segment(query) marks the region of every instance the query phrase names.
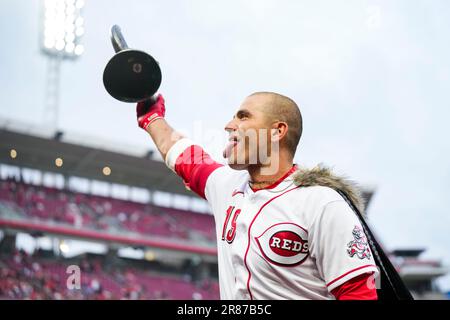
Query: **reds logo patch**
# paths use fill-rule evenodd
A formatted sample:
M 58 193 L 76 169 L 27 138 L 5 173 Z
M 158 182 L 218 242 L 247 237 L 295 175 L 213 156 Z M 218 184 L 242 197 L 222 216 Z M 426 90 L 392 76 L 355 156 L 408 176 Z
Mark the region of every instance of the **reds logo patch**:
M 367 238 L 363 231 L 359 226 L 355 226 L 352 232 L 354 239 L 347 244 L 348 250 L 347 248 L 347 252 L 351 258 L 355 255 L 360 259 L 364 259 L 365 258 L 369 259 L 371 258 L 371 254 L 367 240 Z
M 301 264 L 306 259 L 309 254 L 308 245 L 308 236 L 307 231 L 298 225 L 291 223 L 280 223 L 272 226 L 255 239 L 263 255 L 268 261 L 277 265 L 286 266 L 295 266 Z

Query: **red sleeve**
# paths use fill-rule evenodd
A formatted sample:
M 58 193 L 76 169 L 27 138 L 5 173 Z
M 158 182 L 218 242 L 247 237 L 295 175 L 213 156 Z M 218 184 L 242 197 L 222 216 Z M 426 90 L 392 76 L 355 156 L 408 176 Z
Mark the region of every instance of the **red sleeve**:
M 223 165 L 216 162 L 198 145 L 193 145 L 189 147 L 177 158 L 174 170 L 183 180 L 187 188 L 188 188 L 196 193 L 201 197 L 205 199 L 205 190 L 207 179 L 212 172 Z
M 353 278 L 332 290 L 331 293 L 335 296 L 337 300 L 378 300 L 377 292 L 374 283 L 373 274 L 365 273 Z

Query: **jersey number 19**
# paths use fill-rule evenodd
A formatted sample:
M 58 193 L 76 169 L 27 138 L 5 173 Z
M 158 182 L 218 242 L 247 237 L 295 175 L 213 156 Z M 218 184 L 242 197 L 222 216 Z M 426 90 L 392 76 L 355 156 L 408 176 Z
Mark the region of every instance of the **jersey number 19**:
M 239 215 L 241 211 L 240 209 L 236 209 L 236 211 L 234 206 L 230 206 L 227 210 L 226 214 L 226 218 L 224 223 L 222 235 L 222 240 L 225 241 L 225 239 L 228 243 L 232 243 L 235 237 L 236 233 L 236 222 Z M 232 217 L 231 221 L 231 225 L 228 231 L 227 230 L 229 222 L 231 217 Z

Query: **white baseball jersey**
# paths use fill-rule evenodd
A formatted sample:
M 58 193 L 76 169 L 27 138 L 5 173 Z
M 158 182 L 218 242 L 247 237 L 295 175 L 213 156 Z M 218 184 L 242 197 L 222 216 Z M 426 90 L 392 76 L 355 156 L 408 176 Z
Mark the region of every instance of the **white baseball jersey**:
M 166 158 L 166 164 L 184 179 L 186 185 L 209 202 L 215 219 L 217 239 L 220 293 L 222 299 L 334 299 L 331 291 L 351 279 L 364 273 L 379 273 L 359 220 L 347 203 L 337 192 L 330 188 L 321 186 L 303 187 L 295 185 L 292 178 L 295 167 L 274 184 L 264 189 L 254 190 L 248 185 L 249 175 L 247 171 L 237 171 L 212 161 L 204 151 L 188 139 L 181 139 L 171 148 Z

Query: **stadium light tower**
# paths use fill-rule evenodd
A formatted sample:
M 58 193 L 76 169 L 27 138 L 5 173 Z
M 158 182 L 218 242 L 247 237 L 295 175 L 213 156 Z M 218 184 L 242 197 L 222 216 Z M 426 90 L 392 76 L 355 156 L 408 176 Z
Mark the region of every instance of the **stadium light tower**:
M 75 60 L 83 54 L 84 48 L 80 41 L 84 33 L 84 19 L 82 15 L 82 10 L 85 4 L 84 0 L 41 0 L 43 9 L 41 29 L 41 51 L 48 57 L 47 77 L 45 101 L 46 107 L 45 115 L 51 118 L 46 120 L 50 120 L 54 130 L 58 130 L 59 100 L 60 68 L 62 60 Z

